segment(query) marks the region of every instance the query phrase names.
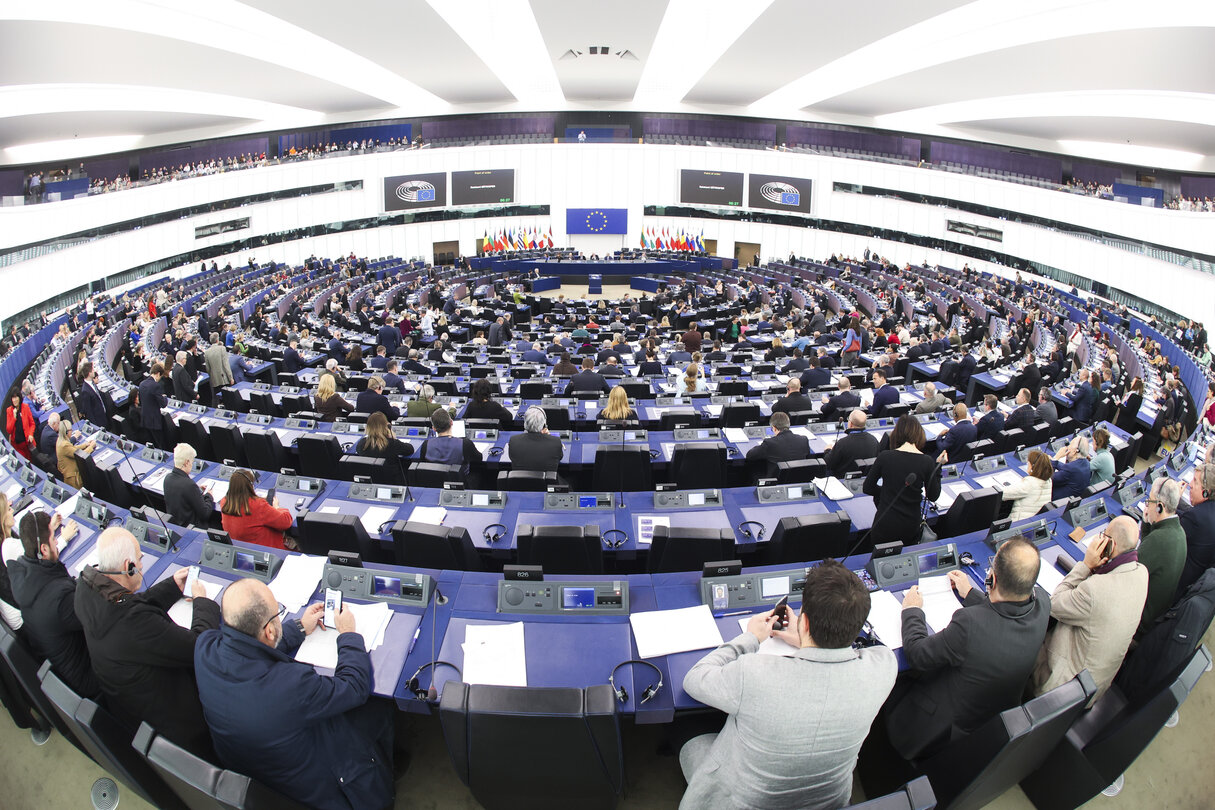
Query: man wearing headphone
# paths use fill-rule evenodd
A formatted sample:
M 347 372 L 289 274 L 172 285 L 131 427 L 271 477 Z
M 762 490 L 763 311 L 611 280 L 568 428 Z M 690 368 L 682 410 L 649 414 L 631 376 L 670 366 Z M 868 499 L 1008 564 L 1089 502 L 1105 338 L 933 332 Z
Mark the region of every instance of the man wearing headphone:
M 1139 627 L 1140 636 L 1147 631 L 1158 616 L 1165 612 L 1174 601 L 1178 583 L 1186 561 L 1186 536 L 1176 513 L 1181 493 L 1181 483 L 1163 476 L 1154 481 L 1148 498 L 1144 501 L 1139 560 L 1148 570 L 1149 578 L 1148 593 Z
M 102 532 L 97 542 L 98 562 L 82 569 L 75 594 L 75 612 L 81 624 L 94 670 L 112 713 L 132 728 L 144 721 L 172 741 L 211 762 L 214 756 L 194 677 L 194 646 L 199 633 L 220 627 L 219 604 L 208 598 L 202 582 L 194 582 L 191 627 L 178 627 L 166 612 L 182 597 L 189 568 L 183 568 L 143 591 L 142 551 L 135 537 L 123 527 L 111 527 Z
M 1215 565 L 1215 499 L 1215 463 L 1209 461 L 1195 468 L 1190 484 L 1190 500 L 1192 508 L 1181 514 L 1180 524 L 1186 536 L 1187 550 L 1186 562 L 1178 584 L 1176 596 L 1181 597 L 1194 582 L 1198 580 L 1207 569 Z

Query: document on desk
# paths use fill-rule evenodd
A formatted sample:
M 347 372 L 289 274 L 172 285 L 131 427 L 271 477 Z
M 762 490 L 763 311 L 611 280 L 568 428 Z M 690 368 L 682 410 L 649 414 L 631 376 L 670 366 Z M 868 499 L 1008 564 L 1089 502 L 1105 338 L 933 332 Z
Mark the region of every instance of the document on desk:
M 760 643 L 758 654 L 775 655 L 790 657 L 794 655 L 798 649 L 782 639 L 774 637 L 771 637 Z M 739 624 L 742 632 L 747 632 L 747 628 L 752 616 L 739 617 Z
M 525 631 L 522 621 L 505 624 L 483 625 L 467 624 L 465 628 L 465 640 L 461 645 L 464 655 L 462 674 L 464 683 L 474 684 L 527 687 Z
M 935 502 L 936 505 L 940 511 L 947 511 L 952 505 L 958 496 L 964 492 L 971 491 L 972 487 L 966 481 L 956 481 L 948 483 L 943 483 L 941 487 L 941 494 Z
M 487 454 L 490 449 L 494 446 L 494 442 L 474 442 L 474 444 L 483 457 Z
M 814 479 L 814 483 L 823 494 L 832 501 L 840 501 L 849 499 L 854 497 L 852 492 L 837 478 L 835 476 Z
M 937 422 L 930 422 L 922 425 L 925 435 L 930 439 L 935 439 L 944 433 L 948 431 L 949 427 L 943 423 Z
M 452 436 L 456 438 L 465 438 L 465 424 L 463 420 L 454 420 L 452 423 Z
M 276 598 L 280 602 L 293 614 L 304 606 L 316 591 L 324 570 L 327 559 L 321 556 L 295 554 L 286 556 L 278 573 L 268 586 Z
M 1008 489 L 1024 477 L 1015 470 L 1006 468 L 995 473 L 974 479 L 976 484 L 980 487 L 994 487 L 997 489 Z
M 1037 579 L 1037 584 L 1043 588 L 1047 594 L 1053 594 L 1058 585 L 1063 582 L 1065 575 L 1059 571 L 1058 567 L 1052 562 L 1042 558 L 1039 573 Z
M 679 609 L 633 613 L 629 617 L 640 658 L 650 658 L 682 652 L 714 648 L 724 643 L 720 632 L 708 606 L 702 605 Z
M 943 630 L 950 622 L 954 613 L 963 607 L 951 585 L 947 576 L 929 576 L 920 578 L 918 583 L 924 602 L 923 608 L 928 625 L 936 632 Z
M 355 629 L 363 638 L 366 650 L 370 652 L 382 644 L 386 628 L 392 617 L 392 612 L 386 603 L 358 604 L 346 601 L 342 606 L 350 610 L 355 619 Z M 318 624 L 315 630 L 307 636 L 297 651 L 295 657 L 297 661 L 328 669 L 337 668 L 337 639 L 340 634 L 335 628 L 324 628 Z
M 886 646 L 891 649 L 897 649 L 903 646 L 901 631 L 902 627 L 902 606 L 900 600 L 889 591 L 879 590 L 871 593 L 871 607 L 868 617 L 868 621 L 878 639 Z
M 55 508 L 55 513 L 63 517 L 65 521 L 73 515 L 76 505 L 80 498 L 79 491 L 62 502 L 59 506 Z M 10 499 L 10 503 L 14 499 Z
M 669 528 L 670 524 L 670 520 L 669 516 L 654 515 L 636 515 L 636 521 L 635 534 L 638 543 L 648 545 L 652 543 L 655 528 L 660 526 Z
M 748 439 L 744 429 L 735 427 L 728 427 L 723 429 L 723 434 L 726 440 L 734 444 L 746 443 Z
M 189 630 L 192 622 L 193 603 L 183 595 L 177 602 L 172 605 L 168 611 L 169 617 L 178 625 Z M 214 601 L 225 585 L 205 580 L 200 577 L 198 581 L 205 587 L 207 597 Z
M 210 486 L 210 492 L 217 506 L 226 494 L 229 485 L 229 481 L 225 479 L 205 479 L 198 483 L 204 483 Z
M 443 507 L 415 506 L 408 518 L 409 521 L 415 521 L 435 525 L 441 525 L 447 514 L 447 510 Z
M 164 480 L 170 471 L 168 467 L 161 467 L 142 479 L 142 484 L 145 488 L 150 489 L 163 494 Z

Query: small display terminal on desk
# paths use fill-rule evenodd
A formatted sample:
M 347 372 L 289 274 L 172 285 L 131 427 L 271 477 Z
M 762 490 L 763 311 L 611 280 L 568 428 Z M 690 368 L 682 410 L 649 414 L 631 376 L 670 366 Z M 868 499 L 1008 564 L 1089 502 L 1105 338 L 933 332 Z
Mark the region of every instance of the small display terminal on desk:
M 1117 496 L 1124 510 L 1134 506 L 1146 497 L 1148 490 L 1148 486 L 1143 478 L 1136 478 L 1129 481 L 1117 490 Z
M 1021 537 L 1040 547 L 1052 541 L 1054 537 L 1052 527 L 1053 521 L 1041 519 L 1031 523 L 990 533 L 986 541 L 993 549 L 998 550 L 1004 543 L 1016 537 Z
M 699 581 L 702 601 L 714 612 L 748 609 L 768 605 L 773 605 L 783 597 L 791 594 L 799 602 L 808 569 L 804 568 L 722 576 L 706 576 Z
M 276 481 L 276 488 L 281 491 L 286 490 L 303 493 L 318 494 L 326 488 L 324 479 L 292 475 L 279 474 Z
M 88 499 L 81 495 L 77 500 L 74 507 L 74 519 L 95 529 L 105 528 L 114 516 L 105 504 L 99 503 Z
M 709 490 L 673 491 L 658 491 L 654 493 L 654 507 L 662 509 L 689 508 L 719 507 L 722 503 L 720 490 L 713 489 Z
M 442 507 L 469 508 L 502 509 L 506 505 L 507 496 L 504 491 L 488 491 L 445 489 L 439 493 L 439 502 Z
M 1004 456 L 994 456 L 992 457 L 976 459 L 973 462 L 973 466 L 976 473 L 987 473 L 1008 467 Z
M 959 569 L 960 563 L 955 544 L 949 543 L 925 549 L 877 558 L 871 558 L 867 566 L 868 571 L 879 588 L 888 588 L 916 581 L 921 577 L 942 574 Z
M 675 428 L 673 431 L 673 441 L 680 442 L 706 440 L 715 440 L 721 438 L 720 428 Z
M 391 604 L 422 607 L 428 604 L 433 588 L 433 579 L 429 574 L 375 569 L 340 565 L 330 562 L 325 565 L 322 581 L 324 587 L 339 590 L 347 597 L 384 602 Z
M 537 581 L 504 580 L 498 581 L 497 612 L 502 613 L 514 613 L 560 615 L 627 615 L 629 611 L 629 597 L 628 582 L 623 580 L 599 582 Z
M 601 429 L 598 434 L 598 442 L 601 444 L 616 444 L 624 442 L 639 442 L 648 440 L 648 431 L 644 429 Z
M 1099 497 L 1088 502 L 1076 506 L 1064 513 L 1064 520 L 1074 527 L 1081 528 L 1087 528 L 1094 524 L 1108 519 L 1109 515 L 1104 497 Z
M 403 503 L 405 499 L 405 489 L 400 486 L 369 483 L 353 483 L 349 490 L 347 497 L 368 500 Z
M 266 550 L 238 547 L 222 540 L 208 539 L 204 543 L 199 563 L 203 566 L 216 571 L 233 574 L 240 577 L 249 576 L 267 582 L 275 576 L 282 561 L 278 556 Z
M 817 487 L 812 483 L 806 482 L 794 484 L 781 484 L 766 486 L 757 486 L 756 491 L 757 500 L 763 503 L 787 502 L 816 499 L 818 495 Z
M 565 511 L 572 511 L 596 509 L 611 509 L 614 505 L 614 498 L 612 494 L 607 492 L 577 493 L 569 492 L 549 492 L 544 495 L 544 508 Z
M 136 517 L 134 512 L 125 521 L 124 526 L 144 547 L 157 552 L 162 552 L 169 548 L 170 544 L 176 542 L 179 537 L 170 529 L 167 537 L 164 527 Z

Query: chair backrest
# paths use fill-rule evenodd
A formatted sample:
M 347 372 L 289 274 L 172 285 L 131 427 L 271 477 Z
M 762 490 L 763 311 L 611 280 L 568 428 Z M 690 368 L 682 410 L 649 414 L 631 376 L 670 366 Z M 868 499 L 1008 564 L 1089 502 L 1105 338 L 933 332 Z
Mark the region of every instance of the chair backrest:
M 104 482 L 100 493 L 104 499 L 124 509 L 129 509 L 136 504 L 133 487 L 124 480 L 118 467 L 113 466 L 98 468 Z
M 244 437 L 239 427 L 232 424 L 214 424 L 209 427 L 209 433 L 214 450 L 219 460 L 230 459 L 238 466 L 248 466 L 247 457 L 244 445 Z
M 338 440 L 335 436 L 323 436 L 301 435 L 297 445 L 300 462 L 300 473 L 306 476 L 328 478 L 337 468 L 338 462 L 342 454 L 342 447 Z
M 289 417 L 301 411 L 308 411 L 312 410 L 313 404 L 310 396 L 303 394 L 288 394 L 282 396 L 280 402 L 283 417 Z
M 211 764 L 156 733 L 148 724 L 142 723 L 131 743 L 135 750 L 185 804 L 192 810 L 306 810 L 305 806 L 244 775 Z
M 461 465 L 457 464 L 450 465 L 432 462 L 416 462 L 409 465 L 408 470 L 408 481 L 413 486 L 433 488 L 441 488 L 445 482 L 458 482 L 463 480 Z
M 523 565 L 541 565 L 548 573 L 573 574 L 599 574 L 604 572 L 603 550 L 599 526 L 595 524 L 580 526 L 533 526 L 529 524 L 518 524 L 516 534 L 518 562 Z
M 660 415 L 660 429 L 664 431 L 673 430 L 677 427 L 699 427 L 701 423 L 700 412 L 690 408 L 671 408 Z
M 552 395 L 552 384 L 547 380 L 534 380 L 520 383 L 519 390 L 519 396 L 525 399 L 539 399 Z
M 552 430 L 568 430 L 572 429 L 572 423 L 570 413 L 568 407 L 562 406 L 543 406 L 547 426 Z
M 221 403 L 225 409 L 240 413 L 247 413 L 249 409 L 249 404 L 240 394 L 236 389 L 230 388 L 223 388 L 221 391 Z
M 729 529 L 655 526 L 647 563 L 647 573 L 655 573 L 700 570 L 708 562 L 733 558 L 735 540 L 733 532 Z
M 245 442 L 244 447 L 249 465 L 256 469 L 277 472 L 282 468 L 288 466 L 286 452 L 281 443 L 279 436 L 274 431 L 256 428 L 249 428 L 244 432 Z
M 308 512 L 300 523 L 300 546 L 303 553 L 326 556 L 331 549 L 358 553 L 365 562 L 392 562 L 377 540 L 371 538 L 357 515 L 319 512 Z
M 963 492 L 957 497 L 946 514 L 937 525 L 937 534 L 941 537 L 954 537 L 990 527 L 997 515 L 1002 501 L 1002 493 L 997 487 L 985 487 L 980 489 Z
M 396 521 L 391 530 L 394 546 L 394 556 L 396 564 L 406 567 L 477 571 L 482 570 L 480 559 L 465 527 L 449 527 L 414 521 Z
M 811 458 L 776 462 L 770 472 L 774 473 L 778 483 L 784 484 L 793 483 L 807 483 L 827 475 L 825 461 L 821 458 Z
M 606 684 L 580 688 L 475 686 L 449 680 L 444 687 L 439 710 L 444 736 L 455 772 L 485 808 L 574 806 L 588 810 L 608 810 L 615 807 L 624 787 L 623 754 L 617 704 L 612 688 Z
M 280 411 L 278 407 L 269 391 L 249 391 L 249 411 L 276 417 Z
M 764 564 L 777 564 L 811 562 L 829 557 L 841 558 L 847 554 L 851 519 L 844 511 L 823 514 L 781 517 L 761 552 Z
M 212 449 L 211 439 L 206 427 L 199 422 L 189 419 L 178 419 L 178 427 L 182 441 L 189 444 L 193 447 L 200 458 L 214 459 L 218 458 Z
M 592 488 L 598 490 L 648 491 L 653 489 L 652 468 L 648 445 L 601 445 L 597 449 L 595 455 Z
M 931 785 L 927 777 L 921 776 L 904 785 L 895 792 L 868 800 L 858 804 L 849 806 L 849 810 L 932 810 L 937 807 L 937 801 Z
M 41 688 L 38 675 L 41 662 L 6 623 L 0 621 L 0 657 L 21 692 L 26 704 L 31 707 L 74 745 L 84 750 L 67 724 L 59 716 Z
M 712 488 L 725 486 L 726 477 L 726 445 L 720 442 L 677 443 L 672 454 L 671 469 L 672 479 L 680 489 Z
M 1087 670 L 1083 670 L 1076 678 L 1022 705 L 1002 712 L 971 733 L 955 738 L 940 752 L 921 763 L 921 772 L 928 777 L 941 805 L 952 810 L 977 810 L 1005 792 L 1040 767 L 1096 692 L 1095 683 Z
M 363 476 L 368 478 L 374 483 L 392 484 L 399 483 L 399 467 L 395 462 L 389 467 L 389 459 L 377 457 L 372 457 L 344 454 L 339 459 L 337 472 L 340 479 L 346 481 L 353 481 L 355 476 Z M 398 471 L 397 480 L 393 480 L 392 472 L 394 468 Z
M 742 427 L 746 424 L 759 421 L 761 417 L 760 406 L 754 403 L 728 403 L 723 406 L 720 422 L 723 427 Z
M 556 484 L 558 480 L 557 473 L 549 471 L 521 470 L 500 471 L 496 480 L 498 489 L 510 491 L 539 492 L 544 492 L 550 484 Z
M 133 732 L 121 724 L 108 712 L 92 700 L 83 698 L 67 686 L 52 670 L 49 662 L 44 662 L 38 673 L 42 691 L 52 705 L 58 718 L 69 727 L 85 752 L 109 774 L 153 806 L 165 808 L 176 808 L 184 806 L 165 782 L 131 746 Z

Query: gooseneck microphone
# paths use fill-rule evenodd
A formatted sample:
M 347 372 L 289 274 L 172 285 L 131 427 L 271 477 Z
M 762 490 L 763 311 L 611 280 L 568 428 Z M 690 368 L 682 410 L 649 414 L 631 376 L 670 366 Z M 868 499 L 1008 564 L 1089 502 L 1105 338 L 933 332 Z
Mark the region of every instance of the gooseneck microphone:
M 856 542 L 849 550 L 844 559 L 851 556 L 861 546 L 871 533 L 873 528 L 888 512 L 906 490 L 912 487 L 917 483 L 918 477 L 914 472 L 910 472 L 904 480 L 903 489 L 888 503 L 881 513 L 876 515 L 870 527 Z

